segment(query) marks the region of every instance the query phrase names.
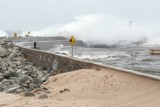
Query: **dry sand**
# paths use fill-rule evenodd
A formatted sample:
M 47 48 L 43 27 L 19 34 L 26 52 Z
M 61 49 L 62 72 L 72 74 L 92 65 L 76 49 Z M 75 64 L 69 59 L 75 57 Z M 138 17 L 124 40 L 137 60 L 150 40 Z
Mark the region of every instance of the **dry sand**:
M 0 93 L 1 98 L 0 101 L 0 107 L 160 107 L 160 81 L 138 76 L 132 74 L 110 70 L 105 70 L 103 69 L 98 71 L 93 69 L 85 70 L 87 69 L 83 69 L 81 70 L 60 74 L 57 75 L 49 78 L 48 82 L 45 83 L 45 86 L 49 88 L 50 92 L 48 95 L 50 97 L 46 99 L 39 99 L 36 97 L 22 97 L 24 96 L 10 94 Z M 66 91 L 62 92 L 62 91 L 66 89 Z

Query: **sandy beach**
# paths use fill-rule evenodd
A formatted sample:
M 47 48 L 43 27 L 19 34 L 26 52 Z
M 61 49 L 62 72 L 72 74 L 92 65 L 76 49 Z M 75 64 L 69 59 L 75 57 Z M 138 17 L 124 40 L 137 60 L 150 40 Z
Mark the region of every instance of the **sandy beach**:
M 0 107 L 159 107 L 160 105 L 159 98 L 160 100 L 160 82 L 157 80 L 152 79 L 134 75 L 135 74 L 130 74 L 128 73 L 110 70 L 103 69 L 99 70 L 91 69 L 82 69 L 77 71 L 60 74 L 50 77 L 49 80 L 43 85 L 45 86 L 49 89 L 48 98 L 44 99 L 38 99 L 38 97 L 25 97 L 21 95 L 8 94 L 4 93 L 0 93 L 1 98 L 0 103 Z

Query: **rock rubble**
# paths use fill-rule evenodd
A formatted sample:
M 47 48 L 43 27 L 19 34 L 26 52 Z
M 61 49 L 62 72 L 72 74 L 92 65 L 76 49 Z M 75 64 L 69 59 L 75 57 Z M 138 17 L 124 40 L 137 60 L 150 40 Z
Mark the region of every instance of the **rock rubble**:
M 33 66 L 33 64 L 32 63 L 27 61 L 23 56 L 23 54 L 18 47 L 6 48 L 4 47 L 7 47 L 3 45 L 8 45 L 3 43 L 0 43 L 0 91 L 2 92 L 13 93 L 30 92 L 33 90 L 40 88 L 41 88 L 41 84 L 46 81 L 49 75 L 50 75 L 50 71 L 45 70 L 42 68 Z

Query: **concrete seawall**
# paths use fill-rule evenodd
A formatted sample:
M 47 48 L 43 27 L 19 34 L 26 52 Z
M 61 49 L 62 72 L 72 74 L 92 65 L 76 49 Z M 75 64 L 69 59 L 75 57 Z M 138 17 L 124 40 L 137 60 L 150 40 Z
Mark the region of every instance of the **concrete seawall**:
M 144 77 L 152 79 L 160 80 L 160 77 L 158 76 L 146 74 L 136 71 L 124 69 L 111 66 L 101 64 L 87 61 L 82 60 L 74 58 L 69 57 L 67 56 L 59 55 L 47 52 L 46 52 L 39 50 L 32 49 L 21 47 L 19 47 L 22 51 L 23 52 L 25 57 L 35 65 L 38 66 L 40 66 L 46 69 L 53 71 L 53 73 L 60 73 L 72 71 L 82 69 L 97 69 L 95 70 L 105 69 L 114 70 L 118 72 L 123 72 L 127 73 Z
M 54 72 L 59 72 L 59 73 L 71 71 L 82 69 L 86 69 L 95 68 L 93 67 L 96 66 L 91 63 L 84 62 L 80 60 L 74 58 L 70 58 L 68 57 L 55 54 L 47 52 L 46 52 L 39 50 L 32 49 L 21 47 L 20 48 L 24 54 L 24 55 L 27 59 L 27 60 L 31 61 L 34 65 L 43 67 L 44 68 L 50 70 Z

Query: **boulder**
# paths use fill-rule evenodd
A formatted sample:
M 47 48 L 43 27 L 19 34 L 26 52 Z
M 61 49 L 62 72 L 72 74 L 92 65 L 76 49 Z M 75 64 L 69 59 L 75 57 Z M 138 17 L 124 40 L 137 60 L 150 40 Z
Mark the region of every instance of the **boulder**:
M 22 76 L 20 79 L 19 84 L 22 85 L 27 82 L 30 82 L 34 80 L 30 77 L 28 76 Z
M 17 56 L 16 52 L 12 52 L 8 57 L 11 59 Z
M 0 48 L 0 55 L 4 55 L 8 53 L 7 52 L 6 49 L 5 49 L 1 47 Z
M 13 93 L 18 89 L 21 87 L 19 85 L 17 86 L 12 87 L 5 91 L 8 93 Z
M 44 94 L 40 95 L 39 94 L 38 99 L 44 99 L 48 98 L 48 95 Z
M 0 83 L 4 78 L 4 74 L 2 73 L 0 73 Z
M 20 75 L 16 72 L 7 71 L 4 76 L 4 78 L 8 79 L 12 77 L 18 77 Z
M 41 79 L 42 82 L 44 82 L 48 79 L 49 75 L 50 74 L 43 76 Z
M 30 91 L 24 91 L 23 95 L 26 97 L 35 97 L 35 94 Z
M 21 88 L 19 88 L 14 91 L 14 92 L 19 94 L 20 93 L 24 92 L 23 91 L 23 89 Z
M 12 85 L 12 80 L 4 79 L 5 80 L 1 81 L 1 84 L 6 85 Z
M 0 92 L 3 92 L 4 89 L 1 85 L 0 88 Z
M 23 75 L 28 75 L 29 73 L 30 72 L 26 70 L 22 70 L 21 73 Z

